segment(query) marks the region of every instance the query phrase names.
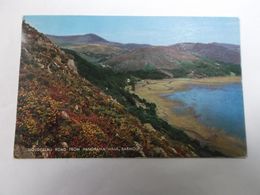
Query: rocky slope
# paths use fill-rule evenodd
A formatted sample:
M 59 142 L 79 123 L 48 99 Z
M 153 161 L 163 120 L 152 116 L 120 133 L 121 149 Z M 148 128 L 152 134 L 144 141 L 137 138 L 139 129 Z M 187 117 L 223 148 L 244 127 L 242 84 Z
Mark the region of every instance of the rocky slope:
M 143 124 L 135 117 L 127 112 L 125 108 L 110 96 L 106 95 L 102 90 L 95 86 L 87 80 L 79 76 L 74 60 L 72 56 L 62 51 L 45 36 L 34 29 L 27 24 L 23 23 L 22 43 L 18 99 L 16 131 L 14 157 L 19 158 L 70 158 L 75 157 L 79 158 L 92 157 L 197 157 L 197 150 L 190 145 L 176 140 L 172 140 L 166 135 L 156 130 L 149 124 Z

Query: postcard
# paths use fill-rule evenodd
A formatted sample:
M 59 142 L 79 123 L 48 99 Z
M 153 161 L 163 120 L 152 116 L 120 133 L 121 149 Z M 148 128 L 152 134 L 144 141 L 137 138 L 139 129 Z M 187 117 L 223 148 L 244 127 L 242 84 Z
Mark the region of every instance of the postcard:
M 14 150 L 14 157 L 20 159 L 33 158 L 198 158 L 202 157 L 217 158 L 229 157 L 238 158 L 245 157 L 247 153 L 242 87 L 239 19 L 232 17 L 186 17 L 136 16 L 24 16 L 22 23 L 21 52 L 16 127 Z

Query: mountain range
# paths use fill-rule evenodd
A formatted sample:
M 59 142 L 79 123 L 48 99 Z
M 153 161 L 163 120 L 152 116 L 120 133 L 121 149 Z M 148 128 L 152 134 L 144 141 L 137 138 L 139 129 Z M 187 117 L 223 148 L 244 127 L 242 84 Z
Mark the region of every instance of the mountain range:
M 116 70 L 121 71 L 129 71 L 142 70 L 148 67 L 159 70 L 167 70 L 178 69 L 182 62 L 196 62 L 200 60 L 207 60 L 219 64 L 223 63 L 226 64 L 240 65 L 240 46 L 231 44 L 219 43 L 179 43 L 167 46 L 156 46 L 145 44 L 137 44 L 133 43 L 125 44 L 115 42 L 111 42 L 95 34 L 87 34 L 86 35 L 60 36 L 47 35 L 47 37 L 60 46 L 74 50 L 79 53 L 88 60 L 112 67 Z

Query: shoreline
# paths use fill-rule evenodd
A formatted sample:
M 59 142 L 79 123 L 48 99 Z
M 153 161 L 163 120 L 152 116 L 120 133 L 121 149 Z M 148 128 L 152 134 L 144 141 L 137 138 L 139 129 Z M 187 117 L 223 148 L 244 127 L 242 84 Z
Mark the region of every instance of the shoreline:
M 192 85 L 205 85 L 209 87 L 224 85 L 226 84 L 239 83 L 241 82 L 241 77 L 212 77 L 210 78 L 197 79 L 183 78 L 172 79 L 154 80 L 142 80 L 136 84 L 134 93 L 150 102 L 156 103 L 157 107 L 157 114 L 163 119 L 173 126 L 183 130 L 186 134 L 192 138 L 199 140 L 203 144 L 207 144 L 211 147 L 229 156 L 241 156 L 241 157 L 246 155 L 246 146 L 245 141 L 227 134 L 225 132 L 215 128 L 210 128 L 199 122 L 196 117 L 192 111 L 188 114 L 182 115 L 177 114 L 171 109 L 181 103 L 180 102 L 169 100 L 165 95 L 179 91 L 186 90 Z

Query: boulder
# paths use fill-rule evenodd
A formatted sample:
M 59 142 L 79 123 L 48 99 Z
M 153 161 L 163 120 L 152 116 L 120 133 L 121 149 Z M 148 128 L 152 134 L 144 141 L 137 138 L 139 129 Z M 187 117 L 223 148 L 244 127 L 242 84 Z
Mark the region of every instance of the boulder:
M 67 63 L 67 65 L 69 68 L 70 69 L 76 74 L 78 74 L 78 73 L 75 63 L 73 59 L 69 59 Z

